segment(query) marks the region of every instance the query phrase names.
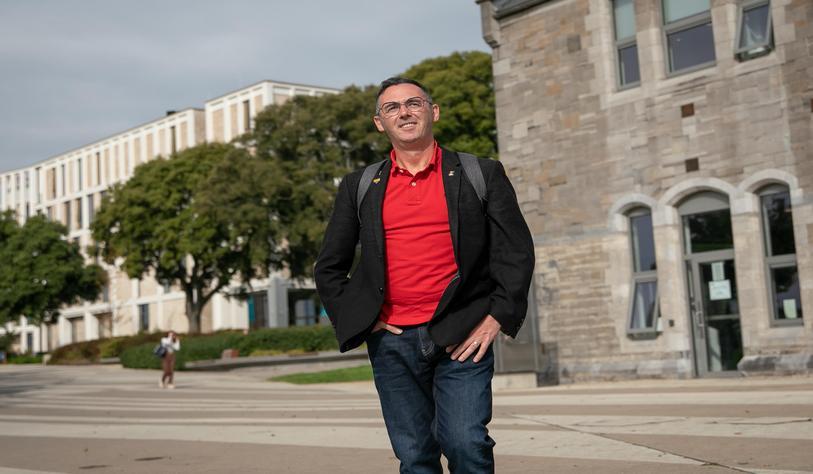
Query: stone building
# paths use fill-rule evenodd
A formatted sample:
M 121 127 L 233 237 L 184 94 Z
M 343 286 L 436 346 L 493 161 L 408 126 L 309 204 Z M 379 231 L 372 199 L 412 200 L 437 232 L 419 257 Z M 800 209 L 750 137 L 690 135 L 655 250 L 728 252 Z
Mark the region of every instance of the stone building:
M 69 232 L 68 238 L 85 248 L 92 243 L 90 225 L 106 191 L 112 184 L 128 180 L 139 164 L 207 142 L 227 142 L 253 128 L 253 117 L 268 105 L 283 103 L 295 95 L 315 96 L 339 92 L 335 89 L 274 81 L 262 81 L 205 102 L 204 109 L 193 108 L 169 112 L 163 117 L 21 169 L 0 172 L 0 211 L 13 210 L 21 224 L 33 214 L 41 213 L 65 225 Z M 188 327 L 184 302 L 185 295 L 179 288 L 163 285 L 153 278 L 132 279 L 114 267 L 105 265 L 110 281 L 98 301 L 88 301 L 63 309 L 56 323 L 42 326 L 28 324 L 24 317 L 11 329 L 17 335 L 16 350 L 24 352 L 44 352 L 69 343 L 140 332 L 174 329 L 185 333 Z M 204 332 L 220 329 L 274 327 L 316 323 L 318 316 L 313 300 L 313 288 L 301 288 L 277 271 L 269 278 L 252 282 L 253 292 L 247 301 L 226 298 L 218 293 L 203 310 L 201 325 Z
M 799 0 L 480 0 L 484 40 L 492 47 L 500 156 L 511 176 L 536 242 L 535 307 L 548 378 L 563 381 L 604 378 L 702 376 L 742 372 L 796 372 L 813 370 L 813 26 L 813 1 Z

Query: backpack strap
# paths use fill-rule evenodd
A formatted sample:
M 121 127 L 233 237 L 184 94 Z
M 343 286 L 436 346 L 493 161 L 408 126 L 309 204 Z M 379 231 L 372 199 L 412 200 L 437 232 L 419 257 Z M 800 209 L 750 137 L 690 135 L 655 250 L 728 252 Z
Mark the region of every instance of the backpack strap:
M 471 154 L 458 152 L 464 172 L 466 176 L 472 185 L 482 205 L 487 202 L 486 195 L 487 189 L 483 174 L 477 157 Z
M 356 205 L 357 215 L 359 222 L 361 221 L 360 216 L 360 209 L 361 203 L 366 194 L 375 175 L 379 173 L 381 169 L 387 160 L 382 160 L 382 161 L 371 164 L 366 167 L 363 172 L 357 189 Z

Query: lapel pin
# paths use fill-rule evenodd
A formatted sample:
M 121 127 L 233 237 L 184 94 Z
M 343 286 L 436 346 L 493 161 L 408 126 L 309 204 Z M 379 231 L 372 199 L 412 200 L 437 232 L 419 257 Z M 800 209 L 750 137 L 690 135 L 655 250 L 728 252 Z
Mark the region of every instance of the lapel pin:
M 449 171 L 448 176 L 454 176 L 454 170 L 450 170 L 452 171 Z
M 380 178 L 375 178 L 374 180 L 373 178 L 373 183 L 378 184 L 380 182 Z

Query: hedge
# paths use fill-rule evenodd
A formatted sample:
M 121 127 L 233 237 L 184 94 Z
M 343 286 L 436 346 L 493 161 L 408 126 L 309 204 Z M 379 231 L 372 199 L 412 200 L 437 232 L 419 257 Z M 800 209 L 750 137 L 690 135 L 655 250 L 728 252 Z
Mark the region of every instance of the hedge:
M 240 356 L 249 356 L 253 351 L 264 350 L 285 352 L 298 351 L 309 352 L 327 350 L 337 350 L 338 346 L 333 329 L 329 326 L 308 326 L 304 327 L 276 328 L 256 330 L 243 337 L 235 348 L 239 350 Z
M 7 354 L 7 362 L 10 364 L 38 364 L 42 363 L 42 356 L 38 355 L 24 354 Z
M 155 332 L 153 333 L 143 333 L 131 336 L 126 336 L 93 340 L 69 344 L 58 348 L 52 352 L 49 364 L 63 365 L 98 363 L 101 358 L 119 357 L 125 349 L 144 344 L 148 342 L 157 343 L 164 333 Z
M 308 352 L 326 350 L 336 350 L 338 347 L 332 327 L 327 326 L 276 328 L 255 330 L 246 335 L 239 332 L 222 332 L 209 335 L 189 336 L 181 336 L 181 349 L 176 355 L 176 368 L 182 370 L 187 362 L 220 358 L 224 349 L 238 349 L 240 356 L 247 356 L 256 351 L 291 352 Z M 121 365 L 128 368 L 160 369 L 160 360 L 152 354 L 155 342 L 128 348 L 120 354 Z

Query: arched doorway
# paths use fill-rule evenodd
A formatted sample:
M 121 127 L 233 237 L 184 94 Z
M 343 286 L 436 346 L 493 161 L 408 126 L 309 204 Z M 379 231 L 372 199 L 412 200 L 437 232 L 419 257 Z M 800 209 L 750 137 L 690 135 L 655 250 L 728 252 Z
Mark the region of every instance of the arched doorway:
M 685 199 L 677 206 L 681 220 L 683 239 L 683 252 L 686 269 L 692 332 L 695 373 L 700 376 L 734 373 L 743 354 L 740 318 L 734 260 L 734 246 L 728 197 L 712 192 L 700 192 Z

